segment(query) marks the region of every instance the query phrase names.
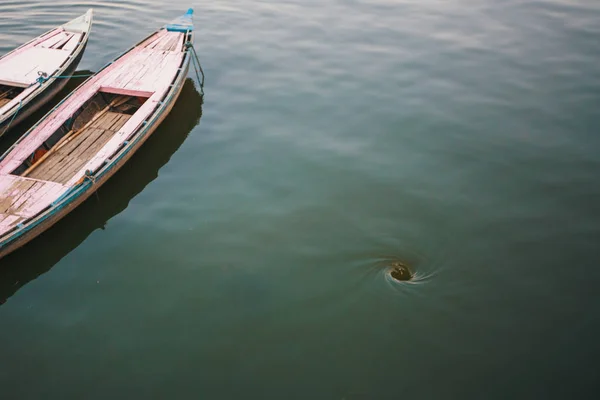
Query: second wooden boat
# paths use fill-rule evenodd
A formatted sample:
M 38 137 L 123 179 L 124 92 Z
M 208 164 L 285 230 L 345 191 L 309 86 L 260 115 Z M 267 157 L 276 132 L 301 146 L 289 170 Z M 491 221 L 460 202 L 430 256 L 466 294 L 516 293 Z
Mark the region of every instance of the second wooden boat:
M 86 81 L 60 103 L 13 145 L 0 159 L 0 258 L 20 247 L 47 229 L 89 197 L 127 161 L 167 116 L 179 95 L 187 74 L 192 55 L 193 29 L 191 8 L 185 15 L 146 38 Z
M 1 57 L 0 62 L 0 136 L 4 134 L 7 128 L 15 126 L 29 116 L 58 93 L 68 82 L 67 76 L 73 74 L 83 55 L 91 29 L 93 13 L 90 8 L 87 13 L 55 29 L 49 31 Z

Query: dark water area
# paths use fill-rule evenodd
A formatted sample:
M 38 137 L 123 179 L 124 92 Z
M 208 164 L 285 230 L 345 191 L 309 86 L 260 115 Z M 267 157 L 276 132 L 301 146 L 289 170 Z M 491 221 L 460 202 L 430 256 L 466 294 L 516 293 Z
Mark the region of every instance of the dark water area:
M 273 399 L 597 398 L 600 385 L 600 301 L 597 291 L 600 275 L 600 3 L 590 0 L 490 1 L 248 1 L 226 0 L 210 3 L 153 0 L 0 2 L 0 54 L 94 7 L 96 22 L 79 72 L 95 71 L 159 26 L 193 6 L 197 31 L 196 44 L 207 78 L 203 99 L 190 78 L 173 112 L 129 163 L 81 207 L 26 247 L 0 261 L 0 399 L 150 398 Z M 395 263 L 408 265 L 415 279 L 396 282 L 389 267 Z M 4 150 L 43 114 L 43 110 L 0 142 Z M 61 97 L 82 81 L 71 81 Z

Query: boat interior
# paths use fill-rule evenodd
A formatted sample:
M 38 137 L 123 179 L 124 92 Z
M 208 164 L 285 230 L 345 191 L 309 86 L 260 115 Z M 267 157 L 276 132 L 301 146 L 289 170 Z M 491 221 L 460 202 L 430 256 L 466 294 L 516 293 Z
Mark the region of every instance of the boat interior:
M 0 85 L 0 108 L 7 104 L 25 90 L 21 87 L 5 85 Z
M 11 173 L 14 175 L 65 184 L 74 177 L 119 130 L 148 98 L 144 97 L 114 94 L 99 91 L 86 102 L 58 129 L 17 168 Z
M 9 86 L 26 88 L 35 83 L 41 72 L 50 75 L 55 71 L 59 70 L 66 64 L 75 50 L 84 34 L 68 32 L 62 29 L 58 29 L 41 38 L 34 44 L 32 44 L 8 54 L 0 60 L 0 84 Z

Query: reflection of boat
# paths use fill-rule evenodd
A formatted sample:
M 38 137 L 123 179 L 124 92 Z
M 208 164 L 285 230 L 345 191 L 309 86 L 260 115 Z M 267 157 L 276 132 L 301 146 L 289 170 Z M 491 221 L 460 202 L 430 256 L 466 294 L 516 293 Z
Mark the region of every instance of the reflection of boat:
M 131 163 L 127 163 L 121 170 L 99 190 L 99 200 L 93 196 L 36 240 L 26 245 L 22 250 L 14 252 L 0 261 L 0 304 L 10 297 L 20 288 L 40 275 L 48 271 L 61 259 L 80 244 L 95 230 L 99 228 L 103 229 L 108 220 L 125 209 L 132 198 L 143 190 L 145 186 L 157 178 L 159 169 L 167 163 L 172 155 L 181 146 L 188 134 L 199 122 L 202 111 L 202 98 L 196 90 L 192 79 L 187 79 L 181 92 L 180 100 L 159 128 L 133 158 Z
M 0 160 L 0 258 L 30 241 L 70 212 L 96 191 L 102 185 L 136 152 L 170 112 L 181 92 L 188 70 L 192 54 L 190 44 L 193 40 L 192 9 L 185 15 L 152 34 L 90 78 L 62 101 L 9 149 Z
M 0 135 L 26 118 L 57 94 L 66 84 L 68 80 L 56 76 L 69 76 L 74 72 L 82 57 L 87 43 L 92 23 L 92 10 L 90 9 L 87 13 L 30 41 L 0 58 Z

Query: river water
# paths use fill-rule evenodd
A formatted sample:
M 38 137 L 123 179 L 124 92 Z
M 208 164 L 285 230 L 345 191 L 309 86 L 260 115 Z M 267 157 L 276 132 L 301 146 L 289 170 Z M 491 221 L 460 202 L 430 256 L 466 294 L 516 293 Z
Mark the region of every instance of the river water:
M 1 1 L 0 6 L 0 54 L 94 7 L 96 23 L 79 72 L 95 71 L 155 29 L 193 5 L 197 30 L 196 45 L 207 76 L 203 99 L 190 78 L 172 114 L 134 158 L 95 196 L 34 242 L 0 262 L 0 399 L 201 398 L 205 399 L 596 398 L 598 394 L 600 247 L 600 3 L 593 0 L 371 0 L 224 0 L 191 4 L 182 0 L 68 1 Z M 386 266 L 396 259 L 410 264 L 417 276 L 410 284 L 392 281 Z M 26 122 L 0 144 L 6 149 L 39 115 Z

